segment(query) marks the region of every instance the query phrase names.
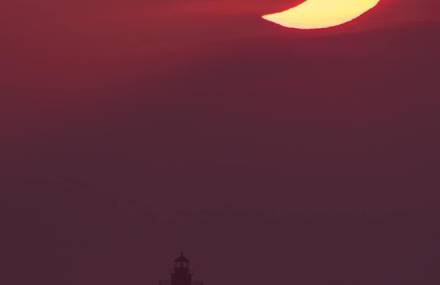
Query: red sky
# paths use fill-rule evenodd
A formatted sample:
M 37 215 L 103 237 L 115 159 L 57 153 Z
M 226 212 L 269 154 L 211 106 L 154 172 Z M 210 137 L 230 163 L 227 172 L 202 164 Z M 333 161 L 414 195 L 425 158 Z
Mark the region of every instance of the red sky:
M 52 1 L 46 0 L 34 2 L 20 0 L 16 1 L 5 1 L 1 4 L 2 24 L 0 31 L 4 38 L 2 48 L 5 57 L 2 69 L 6 83 L 17 85 L 51 85 L 60 80 L 85 80 L 85 71 L 96 73 L 104 80 L 112 75 L 124 77 L 125 72 L 136 72 L 138 62 L 153 60 L 153 64 L 168 57 L 166 50 L 184 51 L 187 59 L 189 53 L 199 52 L 207 45 L 211 45 L 217 42 L 230 42 L 236 38 L 259 37 L 263 40 L 265 36 L 275 33 L 277 29 L 259 19 L 261 14 L 282 9 L 291 6 L 295 1 L 278 0 L 274 1 L 184 1 L 147 1 L 129 0 L 124 2 L 95 0 L 87 1 Z M 435 21 L 439 19 L 439 9 L 437 1 L 389 0 L 383 2 L 376 10 L 356 23 L 356 27 L 365 28 L 397 26 L 401 22 L 424 21 Z M 102 84 L 89 79 L 88 82 L 93 85 Z
M 1 276 L 6 284 L 140 284 L 153 283 L 167 273 L 168 263 L 181 248 L 188 251 L 207 285 L 288 283 L 295 284 L 438 284 L 438 188 L 440 104 L 438 79 L 440 34 L 438 1 L 384 0 L 378 8 L 356 21 L 337 29 L 310 33 L 283 29 L 260 20 L 259 15 L 291 6 L 291 1 L 195 1 L 13 0 L 0 2 L 1 63 L 0 68 L 0 219 L 2 226 L 0 260 L 8 270 Z M 204 214 L 203 209 L 217 209 L 221 214 Z M 150 215 L 157 215 L 160 221 L 154 222 Z

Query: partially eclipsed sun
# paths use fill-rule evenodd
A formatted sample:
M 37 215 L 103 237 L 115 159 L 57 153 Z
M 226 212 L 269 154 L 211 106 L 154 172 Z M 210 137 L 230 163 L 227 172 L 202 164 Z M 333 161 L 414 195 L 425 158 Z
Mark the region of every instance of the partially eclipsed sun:
M 380 0 L 307 0 L 299 5 L 290 9 L 274 14 L 264 15 L 263 19 L 267 20 L 288 28 L 305 29 L 316 29 L 327 28 L 343 24 L 353 20 L 363 14 L 377 5 Z

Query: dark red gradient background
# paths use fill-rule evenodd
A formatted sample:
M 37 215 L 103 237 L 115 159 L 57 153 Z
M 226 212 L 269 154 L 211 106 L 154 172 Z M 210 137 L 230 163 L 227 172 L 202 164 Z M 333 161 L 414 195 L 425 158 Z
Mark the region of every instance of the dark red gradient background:
M 0 265 L 0 284 L 153 284 L 167 275 L 169 263 L 181 249 L 194 261 L 195 273 L 209 285 L 324 284 L 438 284 L 440 280 L 438 212 L 440 155 L 439 18 L 439 1 L 385 0 L 375 9 L 357 21 L 332 30 L 308 32 L 286 30 L 261 20 L 259 15 L 292 6 L 295 1 L 215 1 L 17 0 L 0 2 Z

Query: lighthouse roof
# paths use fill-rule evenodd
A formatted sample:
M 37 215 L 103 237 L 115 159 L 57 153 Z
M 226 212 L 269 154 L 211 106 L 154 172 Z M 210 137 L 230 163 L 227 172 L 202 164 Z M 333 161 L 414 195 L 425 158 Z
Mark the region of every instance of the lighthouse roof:
M 188 263 L 190 261 L 184 256 L 183 251 L 178 258 L 177 256 L 177 258 L 173 261 L 178 262 L 184 262 Z

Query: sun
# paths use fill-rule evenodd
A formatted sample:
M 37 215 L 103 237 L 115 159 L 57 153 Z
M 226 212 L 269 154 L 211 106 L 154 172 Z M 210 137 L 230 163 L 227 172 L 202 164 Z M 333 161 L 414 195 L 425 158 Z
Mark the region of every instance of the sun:
M 308 0 L 297 6 L 281 12 L 262 16 L 262 18 L 288 28 L 305 29 L 318 29 L 334 27 L 352 21 L 376 6 L 381 0 Z

